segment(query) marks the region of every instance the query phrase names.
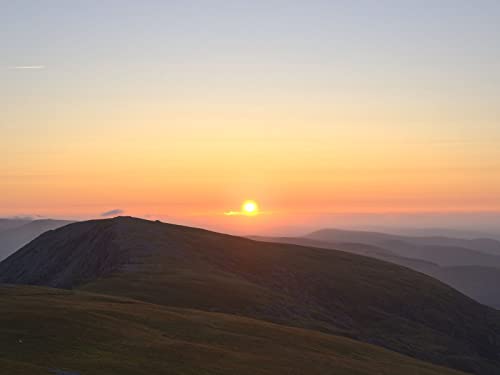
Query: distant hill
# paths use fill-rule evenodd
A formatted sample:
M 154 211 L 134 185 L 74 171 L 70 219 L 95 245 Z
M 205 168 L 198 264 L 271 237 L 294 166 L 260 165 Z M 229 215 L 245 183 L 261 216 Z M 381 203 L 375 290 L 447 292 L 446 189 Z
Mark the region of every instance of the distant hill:
M 312 239 L 304 237 L 277 237 L 255 236 L 250 236 L 249 238 L 258 241 L 294 244 L 302 246 L 319 248 L 330 249 L 335 249 L 345 251 L 356 254 L 368 256 L 373 256 L 377 255 L 382 257 L 387 256 L 394 256 L 395 254 L 391 251 L 382 248 L 378 246 L 352 242 L 329 242 Z
M 0 231 L 0 261 L 10 255 L 41 234 L 49 230 L 55 229 L 73 222 L 69 221 L 57 220 L 48 219 L 38 220 L 19 220 L 5 219 L 3 226 L 4 230 Z
M 443 284 L 427 276 L 393 264 L 345 252 L 283 244 L 264 243 L 198 229 L 131 218 L 118 218 L 77 223 L 46 233 L 0 263 L 0 282 L 29 284 L 70 288 L 137 299 L 161 305 L 235 314 L 332 334 L 341 335 L 384 347 L 419 359 L 484 375 L 497 374 L 500 367 L 500 312 L 481 305 Z
M 28 218 L 0 218 L 0 233 L 6 230 L 12 229 L 18 227 L 19 227 L 32 221 L 32 219 Z
M 407 257 L 424 259 L 445 266 L 476 265 L 495 266 L 500 268 L 500 241 L 489 239 L 462 239 L 443 237 L 422 237 L 400 236 L 377 232 L 351 231 L 332 229 L 324 229 L 309 234 L 303 237 L 308 239 L 331 243 L 340 243 L 344 242 L 359 243 L 375 246 L 379 246 L 383 248 L 391 251 L 396 255 Z
M 248 238 L 258 241 L 277 243 L 295 244 L 296 245 L 326 249 L 337 250 L 370 257 L 397 264 L 428 274 L 442 268 L 435 263 L 415 258 L 408 258 L 395 255 L 392 251 L 377 246 L 360 243 L 340 242 L 333 242 L 331 243 L 322 241 L 312 240 L 308 238 L 298 237 L 276 237 L 252 236 Z
M 0 367 L 2 374 L 33 375 L 56 373 L 90 375 L 149 375 L 166 374 L 273 375 L 282 374 L 335 375 L 409 374 L 430 375 L 466 375 L 456 371 L 432 365 L 371 345 L 341 337 L 231 315 L 159 306 L 128 299 L 36 287 L 14 287 L 0 286 Z
M 499 240 L 499 233 L 495 231 L 484 231 L 469 229 L 457 229 L 442 227 L 413 228 L 409 227 L 405 228 L 391 227 L 383 227 L 375 229 L 373 231 L 413 237 L 436 237 L 440 238 L 444 237 L 458 239 L 469 239 L 473 240 L 480 239 L 490 239 Z M 373 230 L 367 229 L 371 231 Z
M 475 266 L 461 266 L 457 267 L 450 267 L 442 268 L 436 276 L 442 281 L 450 285 L 466 294 L 487 305 L 500 309 L 500 272 L 499 268 Z

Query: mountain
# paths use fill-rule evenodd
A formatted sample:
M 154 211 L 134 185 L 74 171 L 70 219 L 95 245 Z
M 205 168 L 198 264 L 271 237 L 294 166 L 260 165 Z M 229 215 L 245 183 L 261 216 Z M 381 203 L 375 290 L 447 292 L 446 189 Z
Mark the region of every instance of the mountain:
M 453 370 L 435 366 L 371 345 L 341 337 L 231 315 L 160 306 L 129 299 L 49 288 L 0 286 L 0 372 L 21 375 L 58 374 L 127 375 L 175 374 L 264 375 L 286 374 L 333 375 L 409 374 L 432 375 L 465 375 Z
M 415 237 L 427 237 L 436 238 L 434 237 L 442 238 L 444 237 L 458 239 L 469 239 L 473 240 L 482 239 L 490 239 L 499 240 L 499 234 L 495 231 L 483 231 L 471 229 L 457 229 L 442 227 L 434 227 L 414 228 L 408 227 L 404 228 L 392 227 L 380 227 L 378 228 L 368 229 L 368 231 L 372 231 Z
M 439 272 L 435 275 L 440 280 L 450 285 L 458 290 L 484 304 L 500 309 L 500 272 L 499 268 L 475 266 L 461 266 L 459 267 L 451 267 L 441 268 Z
M 73 222 L 69 221 L 57 220 L 48 219 L 38 220 L 13 220 L 7 219 L 4 223 L 2 232 L 0 230 L 0 261 L 7 257 L 26 244 L 41 234 L 49 230 L 55 229 Z
M 354 254 L 366 256 L 382 260 L 404 266 L 424 273 L 428 273 L 440 269 L 441 267 L 435 263 L 415 258 L 408 258 L 395 255 L 395 253 L 389 250 L 377 246 L 360 243 L 342 242 L 326 242 L 300 237 L 276 237 L 252 236 L 248 238 L 258 241 L 265 242 L 293 244 L 303 246 L 342 251 Z
M 247 237 L 257 241 L 294 244 L 307 247 L 311 247 L 329 249 L 335 249 L 345 251 L 356 254 L 375 257 L 376 256 L 380 256 L 382 257 L 389 256 L 387 257 L 396 255 L 391 251 L 382 248 L 378 246 L 352 242 L 326 242 L 303 237 L 277 237 L 255 236 Z
M 125 297 L 165 306 L 226 313 L 337 335 L 342 335 L 399 352 L 426 361 L 484 375 L 497 374 L 500 367 L 500 312 L 486 307 L 468 298 L 451 288 L 423 274 L 389 263 L 345 252 L 293 245 L 262 242 L 186 227 L 123 217 L 113 219 L 74 223 L 42 235 L 0 263 L 0 282 L 79 289 L 84 291 Z
M 345 251 L 350 253 L 359 254 L 382 260 L 403 266 L 425 274 L 435 278 L 449 285 L 468 296 L 483 304 L 496 308 L 500 308 L 500 290 L 498 286 L 500 283 L 500 269 L 495 267 L 475 266 L 466 266 L 442 267 L 435 263 L 419 259 L 398 256 L 388 250 L 372 245 L 349 243 L 333 242 L 331 243 L 299 237 L 270 237 L 254 236 L 250 238 L 260 241 L 294 244 L 305 246 L 312 246 L 320 248 Z
M 32 221 L 32 219 L 28 218 L 0 218 L 0 233 L 6 230 L 12 229 L 18 227 L 19 227 Z
M 340 243 L 345 242 L 358 243 L 381 247 L 391 251 L 396 255 L 413 258 L 418 258 L 437 263 L 444 266 L 479 265 L 500 267 L 500 241 L 489 239 L 462 239 L 442 237 L 422 237 L 400 236 L 377 232 L 351 231 L 332 229 L 324 229 L 309 234 L 303 237 L 308 239 L 331 243 Z

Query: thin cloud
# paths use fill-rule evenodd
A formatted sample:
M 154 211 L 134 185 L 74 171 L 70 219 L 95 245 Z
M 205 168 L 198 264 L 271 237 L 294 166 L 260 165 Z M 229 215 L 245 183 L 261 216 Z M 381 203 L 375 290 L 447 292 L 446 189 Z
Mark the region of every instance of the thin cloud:
M 45 69 L 45 66 L 43 65 L 20 65 L 16 66 L 10 66 L 9 69 L 14 70 L 36 70 Z
M 244 213 L 243 212 L 235 211 L 227 211 L 229 212 L 224 212 L 224 215 L 229 216 L 237 216 L 244 215 Z
M 227 211 L 229 212 L 224 212 L 224 215 L 229 216 L 256 216 L 265 215 L 269 215 L 273 212 L 267 211 L 259 211 L 254 213 L 250 213 L 242 211 Z
M 105 217 L 118 216 L 124 214 L 125 211 L 121 209 L 116 209 L 101 213 L 101 217 Z

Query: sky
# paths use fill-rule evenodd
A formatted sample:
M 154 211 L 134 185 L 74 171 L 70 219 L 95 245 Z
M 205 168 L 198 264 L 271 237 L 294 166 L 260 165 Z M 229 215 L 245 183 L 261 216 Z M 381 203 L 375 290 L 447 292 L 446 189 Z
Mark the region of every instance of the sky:
M 76 218 L 98 217 L 110 212 L 194 224 L 229 231 L 260 231 L 271 228 L 328 225 L 328 218 L 341 215 L 441 215 L 500 212 L 500 31 L 500 1 L 201 1 L 2 1 L 0 26 L 0 216 L 29 215 Z M 223 215 L 238 210 L 246 199 L 256 200 L 262 212 L 258 215 Z

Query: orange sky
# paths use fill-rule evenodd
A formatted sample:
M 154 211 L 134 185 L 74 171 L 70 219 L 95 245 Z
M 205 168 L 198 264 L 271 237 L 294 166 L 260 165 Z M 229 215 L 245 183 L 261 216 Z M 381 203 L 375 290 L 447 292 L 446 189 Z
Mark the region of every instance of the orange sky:
M 203 10 L 171 4 L 131 4 L 125 7 L 89 3 L 81 13 L 70 7 L 43 9 L 12 4 L 2 16 L 7 32 L 0 35 L 3 47 L 0 71 L 0 216 L 35 215 L 80 218 L 98 217 L 103 212 L 117 208 L 131 215 L 166 218 L 221 228 L 249 229 L 285 225 L 300 225 L 326 214 L 366 212 L 455 212 L 500 211 L 500 108 L 498 104 L 500 82 L 498 37 L 495 33 L 498 9 L 440 8 L 430 13 L 418 5 L 391 8 L 396 15 L 350 5 L 322 4 L 321 9 L 293 2 L 286 7 L 235 2 L 232 7 L 219 5 Z M 245 199 L 256 199 L 267 214 L 252 218 L 223 216 L 226 211 L 237 210 Z M 64 36 L 57 25 L 65 21 Z M 19 20 L 29 17 L 30 27 Z

